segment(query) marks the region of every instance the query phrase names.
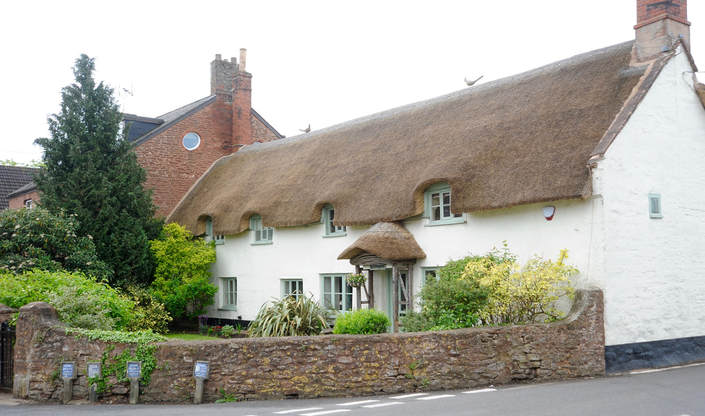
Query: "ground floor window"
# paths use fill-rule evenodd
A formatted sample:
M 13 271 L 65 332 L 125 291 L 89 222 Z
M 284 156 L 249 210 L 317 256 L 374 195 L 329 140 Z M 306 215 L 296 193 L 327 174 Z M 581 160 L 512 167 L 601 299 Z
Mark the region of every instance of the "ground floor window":
M 441 267 L 424 267 L 423 269 L 422 267 L 423 275 L 423 283 L 425 284 L 430 281 L 437 281 L 438 279 L 438 271 Z
M 293 296 L 297 299 L 303 295 L 303 281 L 300 279 L 281 279 L 281 297 Z
M 345 275 L 340 274 L 338 275 L 322 275 L 322 302 L 324 307 L 332 308 L 337 311 L 347 311 L 352 310 L 352 304 L 353 300 L 352 291 L 352 287 L 347 284 Z
M 223 295 L 222 300 L 221 309 L 232 310 L 236 310 L 237 306 L 237 279 L 233 277 L 227 278 L 221 278 L 221 290 Z

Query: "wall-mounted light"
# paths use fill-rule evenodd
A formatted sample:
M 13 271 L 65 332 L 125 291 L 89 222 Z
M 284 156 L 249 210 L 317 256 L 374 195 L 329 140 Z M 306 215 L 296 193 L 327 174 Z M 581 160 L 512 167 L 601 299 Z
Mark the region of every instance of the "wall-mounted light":
M 555 214 L 556 209 L 555 206 L 547 206 L 543 208 L 543 214 L 545 218 L 547 221 L 551 221 L 553 218 Z

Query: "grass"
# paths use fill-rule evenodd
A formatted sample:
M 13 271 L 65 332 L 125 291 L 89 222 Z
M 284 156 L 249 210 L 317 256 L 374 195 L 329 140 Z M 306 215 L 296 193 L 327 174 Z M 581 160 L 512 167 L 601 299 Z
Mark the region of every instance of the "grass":
M 209 336 L 197 334 L 189 333 L 170 333 L 165 336 L 170 339 L 193 340 L 211 340 L 222 339 L 214 336 Z

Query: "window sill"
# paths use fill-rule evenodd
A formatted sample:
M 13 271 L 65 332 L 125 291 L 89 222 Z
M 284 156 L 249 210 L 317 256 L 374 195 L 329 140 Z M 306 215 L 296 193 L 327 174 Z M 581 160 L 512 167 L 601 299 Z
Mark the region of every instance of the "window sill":
M 324 238 L 334 238 L 347 236 L 347 233 L 345 232 L 339 232 L 341 233 L 328 234 L 321 236 Z
M 237 307 L 233 306 L 231 306 L 233 307 L 223 306 L 218 308 L 219 311 L 237 311 Z
M 467 220 L 465 216 L 461 216 L 463 217 L 460 217 L 448 219 L 436 221 L 427 220 L 427 223 L 423 225 L 427 227 L 440 226 L 458 224 L 462 224 L 467 223 Z
M 215 241 L 215 245 L 223 245 L 226 243 L 223 241 Z
M 274 243 L 271 241 L 254 241 L 256 242 L 252 242 L 251 245 L 271 245 Z

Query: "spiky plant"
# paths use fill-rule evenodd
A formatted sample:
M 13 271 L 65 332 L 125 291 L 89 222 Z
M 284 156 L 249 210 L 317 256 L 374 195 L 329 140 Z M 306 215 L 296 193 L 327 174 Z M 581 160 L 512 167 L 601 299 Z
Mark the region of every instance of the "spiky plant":
M 298 297 L 291 296 L 265 303 L 260 309 L 256 318 L 249 326 L 249 336 L 254 337 L 299 336 L 318 335 L 327 325 L 328 311 L 318 304 L 311 295 L 307 296 L 299 295 Z

